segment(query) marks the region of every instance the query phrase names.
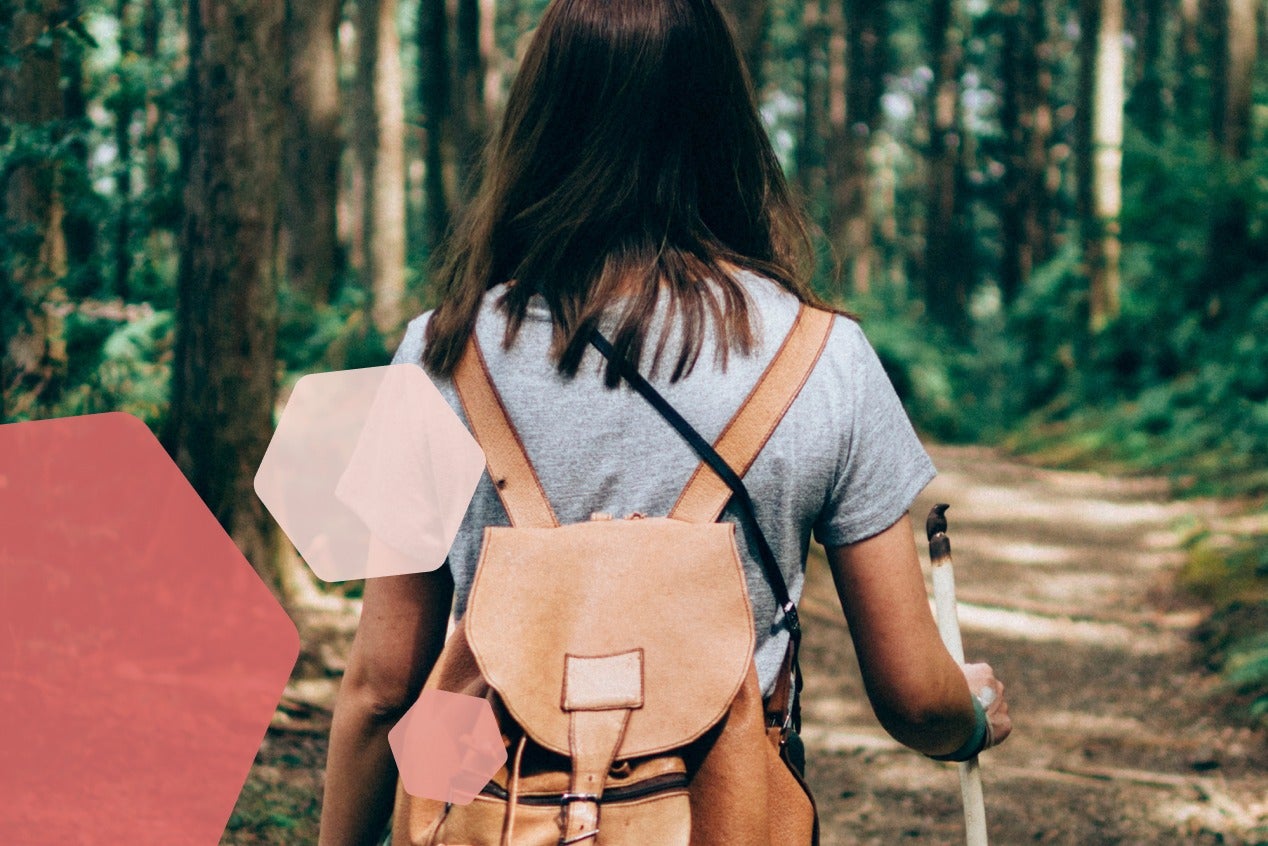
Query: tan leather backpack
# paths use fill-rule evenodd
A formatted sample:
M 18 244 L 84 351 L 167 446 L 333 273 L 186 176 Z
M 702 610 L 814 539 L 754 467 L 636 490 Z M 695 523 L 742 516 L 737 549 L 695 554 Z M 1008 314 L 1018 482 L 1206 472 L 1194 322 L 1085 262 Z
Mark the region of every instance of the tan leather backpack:
M 485 698 L 492 704 L 508 751 L 507 763 L 470 804 L 459 805 L 408 796 L 398 783 L 392 846 L 811 846 L 818 843 L 818 817 L 808 789 L 790 758 L 790 732 L 795 721 L 797 620 L 791 601 L 783 606 L 793 637 L 775 693 L 764 703 L 753 661 L 755 630 L 733 522 L 716 522 L 734 491 L 704 460 L 667 517 L 595 515 L 585 523 L 560 526 L 494 388 L 474 337 L 454 377 L 460 399 L 512 526 L 487 528 L 465 616 L 456 624 L 425 686 Z M 831 333 L 833 314 L 803 306 L 782 348 L 714 446 L 724 474 L 745 474 L 809 376 Z M 777 571 L 776 597 L 788 593 Z

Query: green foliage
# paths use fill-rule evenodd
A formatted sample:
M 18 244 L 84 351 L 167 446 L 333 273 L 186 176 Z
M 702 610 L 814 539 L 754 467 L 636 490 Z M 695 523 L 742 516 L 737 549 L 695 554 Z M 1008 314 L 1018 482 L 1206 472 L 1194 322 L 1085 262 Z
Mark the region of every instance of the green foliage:
M 102 317 L 87 317 L 77 311 L 67 318 L 66 331 L 70 363 L 69 385 L 52 411 L 50 416 L 66 416 L 121 411 L 135 415 L 156 431 L 160 430 L 168 410 L 174 322 L 172 312 L 149 312 L 127 323 Z
M 384 365 L 392 357 L 386 339 L 377 331 L 369 317 L 369 300 L 363 289 L 346 286 L 334 303 L 323 305 L 301 296 L 283 284 L 280 294 L 278 356 L 287 373 L 299 375 L 319 370 L 326 371 L 372 367 Z

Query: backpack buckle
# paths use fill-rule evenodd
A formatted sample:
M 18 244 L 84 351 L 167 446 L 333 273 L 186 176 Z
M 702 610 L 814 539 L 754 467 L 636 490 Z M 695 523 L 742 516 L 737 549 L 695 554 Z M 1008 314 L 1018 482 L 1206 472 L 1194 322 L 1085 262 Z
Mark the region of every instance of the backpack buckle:
M 597 805 L 600 800 L 600 795 L 593 793 L 565 793 L 561 794 L 560 804 L 562 808 L 575 801 L 593 802 Z M 562 838 L 558 841 L 558 846 L 567 846 L 571 844 L 579 843 L 590 838 L 597 838 L 599 830 L 597 824 L 594 829 L 580 833 L 566 839 Z

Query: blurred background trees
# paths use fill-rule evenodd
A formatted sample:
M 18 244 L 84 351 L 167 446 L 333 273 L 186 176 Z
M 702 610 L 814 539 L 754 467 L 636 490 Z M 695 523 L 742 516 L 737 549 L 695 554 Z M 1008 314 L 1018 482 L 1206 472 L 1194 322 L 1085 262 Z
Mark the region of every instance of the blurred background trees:
M 934 439 L 1003 442 L 1059 461 L 1168 472 L 1185 491 L 1268 494 L 1268 161 L 1263 4 L 1251 0 L 720 0 L 733 22 L 778 153 L 817 224 L 819 290 L 857 311 L 917 424 Z M 257 566 L 269 573 L 270 531 L 249 486 L 281 396 L 305 372 L 384 364 L 406 322 L 431 302 L 426 264 L 470 194 L 473 171 L 544 0 L 14 0 L 0 5 L 0 388 L 5 421 L 122 409 L 146 419 Z M 1268 558 L 1244 566 L 1268 578 Z

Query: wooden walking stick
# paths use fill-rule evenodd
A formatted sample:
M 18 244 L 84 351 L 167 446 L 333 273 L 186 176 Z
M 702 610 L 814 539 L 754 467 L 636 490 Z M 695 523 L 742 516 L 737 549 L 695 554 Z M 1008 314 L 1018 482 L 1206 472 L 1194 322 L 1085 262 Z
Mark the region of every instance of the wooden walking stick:
M 926 525 L 932 569 L 932 577 L 938 628 L 943 641 L 953 658 L 962 665 L 965 659 L 958 620 L 953 564 L 945 514 L 950 505 L 938 504 L 930 511 Z M 982 782 L 978 759 L 974 758 L 958 765 L 966 828 L 966 841 L 969 846 L 984 846 L 988 845 Z

